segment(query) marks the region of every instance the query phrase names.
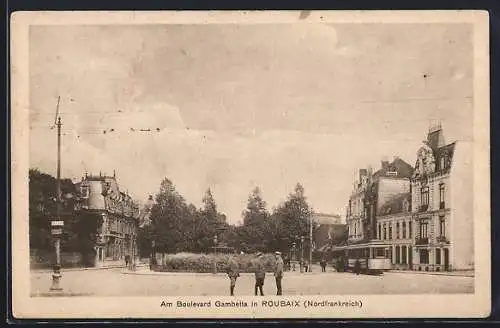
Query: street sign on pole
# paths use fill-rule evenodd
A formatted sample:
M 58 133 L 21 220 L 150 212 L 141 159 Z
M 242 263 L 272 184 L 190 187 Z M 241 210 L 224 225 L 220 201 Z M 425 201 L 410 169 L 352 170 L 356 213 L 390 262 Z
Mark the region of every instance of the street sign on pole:
M 55 228 L 57 229 L 52 229 L 51 231 L 52 235 L 61 235 L 62 233 L 62 229 L 60 228 Z

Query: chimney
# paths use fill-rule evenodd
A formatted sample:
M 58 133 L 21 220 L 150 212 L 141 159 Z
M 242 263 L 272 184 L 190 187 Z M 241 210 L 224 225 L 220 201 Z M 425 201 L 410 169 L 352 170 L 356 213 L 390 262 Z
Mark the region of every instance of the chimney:
M 389 162 L 387 156 L 383 156 L 382 158 L 381 165 L 383 170 L 387 170 L 389 165 Z
M 436 124 L 431 124 L 427 138 L 427 142 L 430 148 L 434 150 L 446 145 L 445 144 L 444 135 L 442 130 L 442 126 L 440 122 Z

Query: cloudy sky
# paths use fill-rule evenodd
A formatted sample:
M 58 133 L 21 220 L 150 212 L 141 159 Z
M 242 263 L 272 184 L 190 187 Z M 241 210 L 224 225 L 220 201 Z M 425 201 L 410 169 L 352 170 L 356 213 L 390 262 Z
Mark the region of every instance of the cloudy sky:
M 249 25 L 49 26 L 32 26 L 30 30 L 30 74 L 31 166 L 55 175 L 56 133 L 49 128 L 53 123 L 58 95 L 63 125 L 62 174 L 78 180 L 86 171 L 112 173 L 115 168 L 121 186 L 140 201 L 157 192 L 162 178 L 169 177 L 188 201 L 200 206 L 204 190 L 212 188 L 220 210 L 227 214 L 232 223 L 238 222 L 249 192 L 258 184 L 270 209 L 283 200 L 297 182 L 301 182 L 314 209 L 322 212 L 343 214 L 358 168 L 369 165 L 378 170 L 382 158 L 398 156 L 414 165 L 416 152 L 432 121 L 441 120 L 447 142 L 472 139 L 472 30 L 470 26 L 458 24 L 344 24 L 302 23 L 298 24 Z

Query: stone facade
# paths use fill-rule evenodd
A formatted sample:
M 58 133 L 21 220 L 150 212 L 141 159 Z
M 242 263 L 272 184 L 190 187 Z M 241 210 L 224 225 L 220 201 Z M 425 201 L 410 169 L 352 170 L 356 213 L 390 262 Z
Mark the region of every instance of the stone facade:
M 413 237 L 414 233 L 412 227 L 411 204 L 411 195 L 408 191 L 403 193 L 396 195 L 387 201 L 380 209 L 377 216 L 377 239 L 389 245 L 387 257 L 391 258 L 391 264 L 393 269 L 407 270 L 412 268 L 413 260 Z
M 102 217 L 102 224 L 99 230 L 99 237 L 95 246 L 96 254 L 96 266 L 100 266 L 105 261 L 115 261 L 122 260 L 128 255 L 131 259 L 137 256 L 137 244 L 136 240 L 140 214 L 138 206 L 127 193 L 120 191 L 115 175 L 111 176 L 94 176 L 86 174 L 82 181 L 76 185 L 80 192 L 81 205 L 81 211 L 86 211 Z
M 412 220 L 415 231 L 415 241 L 413 270 L 428 271 L 468 270 L 473 268 L 473 233 L 472 192 L 472 169 L 469 145 L 460 145 L 456 142 L 446 145 L 441 126 L 435 126 L 430 129 L 427 139 L 417 152 L 416 170 L 411 180 L 412 190 Z

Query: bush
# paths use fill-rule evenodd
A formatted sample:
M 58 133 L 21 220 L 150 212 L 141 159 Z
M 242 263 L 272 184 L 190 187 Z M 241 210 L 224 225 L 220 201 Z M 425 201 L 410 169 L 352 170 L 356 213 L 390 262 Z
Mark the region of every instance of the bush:
M 153 266 L 153 271 L 168 272 L 184 272 L 211 273 L 214 269 L 214 262 L 217 266 L 217 272 L 225 272 L 226 265 L 231 255 L 223 254 L 203 254 L 180 253 L 176 254 L 167 254 L 164 259 L 162 264 L 159 260 L 158 265 Z M 253 260 L 255 259 L 255 255 L 251 254 L 233 255 L 236 261 L 239 265 L 240 273 L 254 273 Z M 272 254 L 265 254 L 261 259 L 267 272 L 271 272 L 274 271 L 275 263 L 275 256 Z

